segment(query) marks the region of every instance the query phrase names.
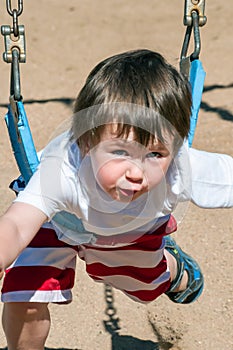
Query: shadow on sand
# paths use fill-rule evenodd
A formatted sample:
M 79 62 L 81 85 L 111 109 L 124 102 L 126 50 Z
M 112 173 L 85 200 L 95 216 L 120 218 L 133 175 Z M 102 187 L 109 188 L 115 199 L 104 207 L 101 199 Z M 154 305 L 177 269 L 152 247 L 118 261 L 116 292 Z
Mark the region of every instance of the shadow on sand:
M 66 348 L 49 348 L 45 347 L 44 350 L 83 350 L 81 349 L 76 348 L 72 349 L 68 348 L 70 349 Z M 0 350 L 8 350 L 8 348 L 6 347 L 4 348 L 0 348 Z
M 106 331 L 111 335 L 112 345 L 111 350 L 142 350 L 140 349 L 147 350 L 168 350 L 172 348 L 173 344 L 169 342 L 166 342 L 156 328 L 157 327 L 152 327 L 152 330 L 156 336 L 159 342 L 154 342 L 150 340 L 141 340 L 141 339 L 126 335 L 119 335 L 120 328 L 119 324 L 120 320 L 116 313 L 116 309 L 114 306 L 114 299 L 112 287 L 108 285 L 105 285 L 105 300 L 107 305 L 105 313 L 108 317 L 107 321 L 103 321 L 104 326 Z
M 203 100 L 200 107 L 202 111 L 208 112 L 212 112 L 217 114 L 221 119 L 233 122 L 233 116 L 232 112 L 226 109 L 213 106 L 204 101 Z M 72 107 L 74 104 L 74 98 L 66 97 L 62 97 L 60 98 L 40 99 L 41 100 L 27 99 L 23 101 L 25 105 L 28 105 L 36 103 L 41 104 L 52 102 L 59 103 L 61 103 L 72 109 Z M 216 84 L 205 86 L 203 90 L 203 95 L 208 92 L 215 90 L 218 90 L 229 89 L 233 87 L 233 83 L 230 83 L 226 85 Z M 1 107 L 7 108 L 8 104 L 4 103 L 3 102 L 0 106 Z

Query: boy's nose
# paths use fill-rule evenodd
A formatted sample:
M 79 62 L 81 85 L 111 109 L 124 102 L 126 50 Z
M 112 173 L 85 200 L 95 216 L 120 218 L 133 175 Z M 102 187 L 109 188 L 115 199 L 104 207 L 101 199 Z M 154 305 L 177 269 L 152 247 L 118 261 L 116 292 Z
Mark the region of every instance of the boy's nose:
M 142 166 L 141 166 L 135 162 L 130 162 L 130 164 L 127 170 L 126 171 L 125 175 L 127 180 L 136 183 L 141 183 L 143 182 L 144 172 Z

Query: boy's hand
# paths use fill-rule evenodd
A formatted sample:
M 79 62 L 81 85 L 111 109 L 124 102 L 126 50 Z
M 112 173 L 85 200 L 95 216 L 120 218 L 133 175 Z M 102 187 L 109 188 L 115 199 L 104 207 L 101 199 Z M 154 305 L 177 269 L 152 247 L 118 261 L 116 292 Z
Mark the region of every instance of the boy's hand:
M 2 279 L 4 275 L 4 271 L 1 271 L 0 274 L 0 281 Z

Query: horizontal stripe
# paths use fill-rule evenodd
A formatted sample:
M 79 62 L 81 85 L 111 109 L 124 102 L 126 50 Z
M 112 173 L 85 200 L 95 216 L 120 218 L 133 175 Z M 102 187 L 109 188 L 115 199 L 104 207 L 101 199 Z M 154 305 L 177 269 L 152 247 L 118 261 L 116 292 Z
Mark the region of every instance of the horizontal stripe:
M 135 301 L 145 303 L 151 302 L 153 301 L 168 290 L 170 286 L 170 281 L 166 281 L 155 289 L 153 290 L 147 291 L 149 290 L 134 291 L 136 292 L 123 291 L 126 295 Z
M 15 261 L 10 267 L 27 266 L 41 266 L 43 263 L 43 266 L 52 266 L 61 269 L 65 269 L 66 267 L 75 269 L 76 259 L 76 252 L 70 248 L 26 248 Z
M 73 269 L 61 270 L 53 267 L 39 266 L 35 266 L 33 267 L 17 267 L 12 269 L 8 269 L 6 272 L 2 289 L 2 293 L 9 292 L 27 290 L 42 290 L 46 291 L 55 290 L 64 290 L 71 289 L 74 284 L 74 279 L 75 273 Z
M 147 284 L 140 281 L 134 278 L 133 278 L 126 276 L 121 275 L 109 276 L 105 276 L 103 280 L 107 284 L 109 284 L 118 289 L 133 292 L 131 291 L 148 290 L 153 290 L 159 286 L 161 284 L 170 280 L 170 273 L 167 271 L 150 283 Z M 92 278 L 94 279 L 93 275 Z
M 155 267 L 157 268 L 139 268 L 132 266 L 124 266 L 118 267 L 112 268 L 114 267 L 109 267 L 99 263 L 88 265 L 86 267 L 86 271 L 92 278 L 93 276 L 104 279 L 106 275 L 107 276 L 122 275 L 137 279 L 138 280 L 145 283 L 151 283 L 162 274 L 167 270 L 167 263 L 165 259 L 160 262 L 161 263 Z
M 56 290 L 48 292 L 49 291 L 38 291 L 28 290 L 30 291 L 26 291 L 12 292 L 4 293 L 1 298 L 1 301 L 5 303 L 8 302 L 41 302 L 47 303 L 51 302 L 54 303 L 66 303 L 71 301 L 72 299 L 72 295 L 71 290 Z
M 141 235 L 136 241 L 128 243 L 126 239 L 126 244 L 121 243 L 123 244 L 120 246 L 114 246 L 114 244 L 109 246 L 105 246 L 109 243 L 110 245 L 110 240 L 108 243 L 108 236 L 106 240 L 104 236 L 101 239 L 101 245 L 98 245 L 99 237 L 96 242 L 97 243 L 81 245 L 89 249 L 93 249 L 101 251 L 107 251 L 130 250 L 141 249 L 139 250 L 154 251 L 160 249 L 163 241 L 163 237 L 162 235 L 158 235 L 155 233 Z
M 33 239 L 29 244 L 28 246 L 31 247 L 55 247 L 59 248 L 60 247 L 70 247 L 71 249 L 75 249 L 75 246 L 71 246 L 68 244 L 64 242 L 59 240 L 54 229 L 51 229 L 42 227 L 37 233 L 35 237 Z M 76 249 L 77 251 L 77 246 Z
M 170 275 L 167 270 L 167 265 L 166 261 L 163 257 L 163 237 L 170 229 L 174 231 L 175 227 L 173 220 L 169 220 L 169 223 L 164 224 L 155 232 L 150 234 L 146 234 L 136 238 L 134 242 L 120 247 L 114 246 L 106 247 L 107 240 L 103 237 L 97 237 L 97 246 L 88 244 L 77 246 L 72 246 L 58 239 L 54 230 L 49 227 L 42 227 L 34 238 L 16 261 L 13 268 L 9 268 L 6 272 L 5 278 L 2 289 L 2 301 L 7 302 L 14 301 L 63 302 L 71 300 L 71 290 L 74 284 L 75 274 L 75 266 L 76 254 L 86 262 L 86 268 L 87 272 L 95 281 L 99 281 L 111 284 L 125 293 L 131 298 L 143 302 L 147 302 L 153 300 L 162 293 L 167 290 L 170 284 Z M 115 237 L 116 243 L 119 237 Z M 122 239 L 124 235 L 119 238 Z
M 149 268 L 157 266 L 163 258 L 164 249 L 163 248 L 156 251 L 142 251 L 137 249 L 133 250 L 126 250 L 102 251 L 91 249 L 86 249 L 80 254 L 84 259 L 87 264 L 92 264 L 100 262 L 110 267 L 125 266 L 132 266 L 144 268 Z

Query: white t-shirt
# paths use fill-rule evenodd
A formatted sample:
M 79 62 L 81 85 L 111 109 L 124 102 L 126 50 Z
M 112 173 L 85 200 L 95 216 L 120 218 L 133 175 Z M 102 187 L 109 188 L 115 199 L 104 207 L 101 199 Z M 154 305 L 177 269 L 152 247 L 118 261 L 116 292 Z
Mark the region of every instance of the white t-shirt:
M 89 155 L 82 159 L 78 145 L 71 138 L 69 132 L 65 132 L 50 142 L 43 152 L 39 167 L 24 190 L 20 193 L 15 201 L 31 204 L 44 212 L 52 223 L 60 239 L 70 244 L 81 244 L 95 241 L 95 235 L 109 236 L 132 232 L 140 235 L 146 232 L 153 231 L 166 221 L 172 212 L 180 222 L 191 199 L 198 206 L 206 208 L 233 207 L 233 160 L 230 156 L 198 151 L 194 149 L 189 149 L 186 142 L 181 148 L 178 154 L 173 160 L 163 181 L 154 189 L 148 193 L 144 194 L 134 201 L 129 203 L 118 202 L 111 199 L 98 185 L 93 174 Z

